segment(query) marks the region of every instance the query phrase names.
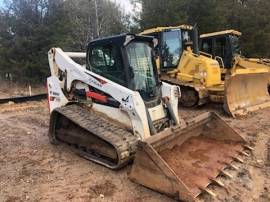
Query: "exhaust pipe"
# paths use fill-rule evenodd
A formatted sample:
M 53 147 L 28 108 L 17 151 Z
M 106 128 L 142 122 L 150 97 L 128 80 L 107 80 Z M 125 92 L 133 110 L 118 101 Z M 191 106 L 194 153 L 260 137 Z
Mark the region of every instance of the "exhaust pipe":
M 193 29 L 193 50 L 194 54 L 200 55 L 199 54 L 199 42 L 198 37 L 199 37 L 198 33 L 198 29 L 196 24 Z

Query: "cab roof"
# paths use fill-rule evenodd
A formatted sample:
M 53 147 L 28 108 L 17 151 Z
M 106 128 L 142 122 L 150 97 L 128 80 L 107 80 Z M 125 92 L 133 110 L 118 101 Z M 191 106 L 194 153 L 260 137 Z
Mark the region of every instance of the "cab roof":
M 177 29 L 181 28 L 179 29 L 189 30 L 193 30 L 193 26 L 184 24 L 182 25 L 176 26 L 160 27 L 153 28 L 145 30 L 139 34 L 144 35 L 155 33 L 161 32 L 167 30 L 173 29 Z
M 115 44 L 118 46 L 124 46 L 131 41 L 135 40 L 139 41 L 143 41 L 153 43 L 154 38 L 150 36 L 144 36 L 132 34 L 127 33 L 129 34 L 124 34 L 108 37 L 97 39 L 92 41 L 88 43 L 88 47 L 91 46 L 100 45 L 111 44 Z
M 223 31 L 208 33 L 200 35 L 200 38 L 205 38 L 217 36 L 224 35 L 232 35 L 241 36 L 242 34 L 241 32 L 234 30 L 225 30 Z

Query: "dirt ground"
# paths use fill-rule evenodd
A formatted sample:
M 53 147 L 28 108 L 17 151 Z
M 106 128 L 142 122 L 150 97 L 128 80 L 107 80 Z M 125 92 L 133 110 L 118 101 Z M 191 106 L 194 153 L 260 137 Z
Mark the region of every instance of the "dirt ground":
M 131 166 L 129 166 L 119 171 L 112 171 L 103 167 L 88 161 L 79 157 L 63 146 L 54 146 L 49 143 L 47 135 L 49 117 L 47 107 L 47 101 L 35 102 L 16 105 L 0 105 L 0 201 L 6 202 L 21 201 L 80 201 L 84 202 L 93 201 L 116 201 L 124 201 L 128 202 L 145 201 L 160 202 L 173 200 L 163 195 L 133 183 L 127 179 Z M 256 149 L 250 157 L 243 158 L 245 162 L 244 164 L 236 163 L 240 171 L 228 170 L 234 178 L 230 180 L 224 177 L 220 177 L 220 180 L 225 183 L 225 188 L 214 186 L 210 188 L 219 195 L 214 199 L 205 194 L 200 197 L 200 201 L 241 201 L 245 202 L 254 201 L 270 201 L 270 167 L 268 149 L 270 146 L 270 109 L 259 111 L 250 115 L 244 119 L 234 119 L 227 117 L 217 105 L 211 105 L 200 108 L 194 109 L 180 109 L 180 115 L 185 119 L 190 118 L 206 111 L 212 110 L 219 114 L 240 133 L 247 139 L 247 141 Z

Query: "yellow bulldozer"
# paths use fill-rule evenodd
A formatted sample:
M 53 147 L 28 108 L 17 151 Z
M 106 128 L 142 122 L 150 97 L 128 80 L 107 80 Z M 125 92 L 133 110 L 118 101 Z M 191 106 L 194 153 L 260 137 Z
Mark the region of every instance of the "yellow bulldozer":
M 179 100 L 180 105 L 188 107 L 192 107 L 198 105 L 202 105 L 208 102 L 223 103 L 225 111 L 234 117 L 239 115 L 245 115 L 251 111 L 270 106 L 270 97 L 266 94 L 265 87 L 267 84 L 266 78 L 269 71 L 265 68 L 241 69 L 237 68 L 229 74 L 224 73 L 223 59 L 218 56 L 214 56 L 209 53 L 199 51 L 198 34 L 197 28 L 189 25 L 181 25 L 170 27 L 159 27 L 143 31 L 141 34 L 156 37 L 159 41 L 156 51 L 159 56 L 157 62 L 161 79 L 169 83 L 179 85 L 182 90 L 182 96 Z M 258 92 L 254 96 L 254 91 Z
M 228 107 L 227 111 L 229 111 L 235 114 L 240 114 L 245 113 L 244 108 L 248 106 L 247 110 L 251 111 L 270 106 L 265 101 L 269 99 L 270 87 L 269 88 L 270 80 L 270 60 L 268 59 L 246 58 L 242 56 L 240 48 L 239 39 L 242 34 L 241 32 L 234 30 L 227 30 L 223 31 L 215 32 L 200 35 L 200 40 L 199 47 L 202 53 L 204 53 L 218 59 L 219 63 L 222 68 L 222 76 L 224 79 L 226 75 L 230 75 L 232 79 L 229 81 L 227 81 L 236 85 L 228 85 L 226 89 L 227 92 L 231 93 L 231 96 L 228 102 L 231 102 L 226 105 Z M 233 86 L 237 86 L 237 91 L 234 91 Z

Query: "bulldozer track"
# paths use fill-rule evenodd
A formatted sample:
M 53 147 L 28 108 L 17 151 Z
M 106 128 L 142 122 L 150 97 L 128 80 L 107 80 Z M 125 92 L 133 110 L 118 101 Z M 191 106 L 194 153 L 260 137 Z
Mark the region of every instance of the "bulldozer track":
M 87 159 L 103 165 L 109 168 L 114 169 L 118 169 L 124 166 L 131 161 L 134 157 L 138 140 L 133 134 L 123 127 L 120 126 L 99 113 L 91 109 L 86 109 L 78 105 L 72 104 L 74 105 L 69 105 L 56 109 L 54 113 L 60 114 L 89 133 L 96 137 L 113 146 L 117 154 L 118 158 L 117 163 L 113 164 L 102 158 L 101 156 L 91 153 L 80 148 L 80 145 L 76 145 L 75 147 L 76 152 L 79 152 L 79 155 Z M 55 136 L 55 134 L 51 134 L 55 131 L 52 127 L 55 126 L 55 123 L 50 123 L 50 137 Z M 57 119 L 52 118 L 53 121 Z
M 195 86 L 191 83 L 188 83 L 182 82 L 177 79 L 166 76 L 163 75 L 161 79 L 164 81 L 173 85 L 177 85 L 181 87 L 181 98 L 179 99 L 179 103 L 181 106 L 188 107 L 195 107 L 199 105 L 201 105 L 207 102 L 207 100 L 205 99 L 199 98 L 199 96 Z M 198 87 L 199 89 L 199 86 Z
M 15 97 L 0 99 L 0 104 L 4 104 L 10 102 L 18 103 L 22 103 L 32 101 L 39 101 L 47 98 L 47 94 L 39 94 L 37 95 L 31 96 Z

